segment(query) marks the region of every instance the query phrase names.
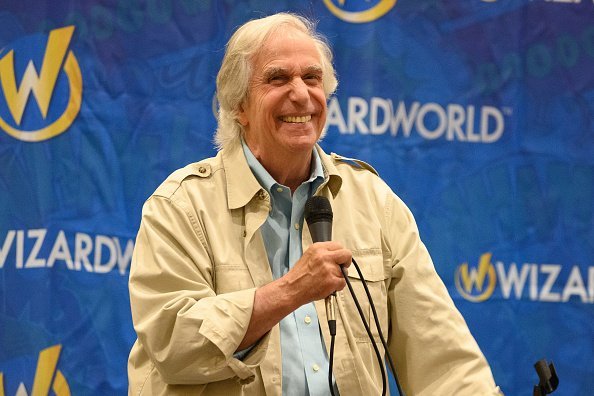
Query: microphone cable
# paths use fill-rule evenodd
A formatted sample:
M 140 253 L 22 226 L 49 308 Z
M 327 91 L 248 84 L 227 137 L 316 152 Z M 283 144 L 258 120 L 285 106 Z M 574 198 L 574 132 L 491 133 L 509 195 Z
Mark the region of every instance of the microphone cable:
M 374 304 L 366 282 L 358 264 L 353 258 L 352 261 L 362 281 L 363 286 L 371 307 L 375 323 L 378 330 L 378 333 L 383 346 L 387 356 L 391 371 L 392 371 L 397 388 L 400 395 L 404 396 L 396 372 L 394 363 L 386 343 L 379 321 L 376 309 Z M 347 281 L 347 285 L 349 282 L 346 273 L 342 270 L 344 276 Z M 355 299 L 354 294 L 353 297 Z
M 355 268 L 358 273 L 371 307 L 372 313 L 381 342 L 388 359 L 391 371 L 392 371 L 397 388 L 400 395 L 404 396 L 398 379 L 393 360 L 387 346 L 379 321 L 376 309 L 365 279 L 356 260 L 353 257 L 352 261 Z M 347 274 L 343 266 L 339 266 L 346 282 L 358 312 L 375 352 L 382 376 L 382 396 L 386 395 L 386 380 L 385 365 L 381 358 L 381 354 L 378 348 L 369 326 L 365 319 L 364 314 L 352 287 Z M 329 360 L 329 384 L 331 395 L 335 396 L 333 388 L 332 375 L 335 335 L 335 331 L 331 331 L 331 340 Z
M 333 361 L 334 353 L 335 335 L 336 333 L 335 330 L 333 335 L 331 331 L 331 341 L 329 359 L 329 365 L 328 376 L 329 386 L 330 392 L 332 396 L 335 396 L 334 392 L 333 375 Z
M 307 201 L 304 208 L 304 217 L 309 227 L 313 243 L 318 242 L 328 241 L 332 239 L 332 228 L 333 212 L 328 198 L 321 196 L 312 196 Z M 387 381 L 385 369 L 385 363 L 378 348 L 354 291 L 343 266 L 340 265 L 341 271 L 351 294 L 368 336 L 374 348 L 382 376 L 382 396 L 386 395 L 386 387 Z M 335 313 L 336 297 L 336 292 L 334 292 L 325 299 L 326 311 L 331 341 L 329 359 L 329 372 L 328 377 L 330 392 L 334 396 L 334 387 L 332 381 L 334 349 L 336 330 L 336 317 Z M 358 273 L 370 304 L 375 322 L 381 342 L 388 357 L 389 363 L 395 379 L 400 395 L 402 395 L 396 372 L 395 367 L 382 332 L 377 313 L 365 279 L 356 261 L 351 259 Z

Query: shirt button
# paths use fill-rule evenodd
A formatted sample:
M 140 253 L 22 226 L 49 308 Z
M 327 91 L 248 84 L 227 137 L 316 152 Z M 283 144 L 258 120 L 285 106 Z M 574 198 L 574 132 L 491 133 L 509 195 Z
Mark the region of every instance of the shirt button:
M 279 187 L 275 190 L 277 190 L 277 192 L 280 192 L 278 193 L 283 192 L 283 188 Z
M 320 368 L 317 364 L 314 364 L 313 363 L 312 368 L 314 372 L 318 372 Z
M 299 223 L 295 223 L 294 226 L 295 229 L 298 230 L 299 230 L 300 226 L 299 227 Z
M 304 321 L 306 324 L 310 324 L 311 322 L 311 317 L 309 316 L 305 316 Z

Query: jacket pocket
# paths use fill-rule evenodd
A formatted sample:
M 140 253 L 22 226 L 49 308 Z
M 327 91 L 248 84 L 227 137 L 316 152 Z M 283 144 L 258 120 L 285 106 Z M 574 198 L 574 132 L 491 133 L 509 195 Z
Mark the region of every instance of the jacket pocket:
M 369 299 L 364 289 L 363 282 L 361 275 L 365 281 L 374 306 L 376 311 L 383 335 L 386 335 L 388 327 L 388 312 L 387 289 L 388 277 L 384 269 L 383 261 L 383 257 L 380 249 L 353 250 L 353 257 L 359 266 L 361 274 L 356 270 L 354 262 L 348 269 L 348 278 L 354 291 L 356 297 L 362 309 L 365 320 L 368 324 L 375 339 L 381 350 L 381 343 L 375 321 L 372 314 L 372 307 Z M 352 295 L 347 287 L 340 293 L 346 316 L 343 320 L 348 324 L 357 343 L 371 343 L 361 319 Z
M 236 264 L 217 264 L 215 267 L 215 284 L 214 286 L 216 294 L 221 294 L 253 288 L 254 286 L 250 273 L 247 267 L 241 263 Z
M 357 375 L 362 383 L 373 384 L 374 388 L 371 394 L 378 394 L 381 387 L 381 371 L 373 345 L 368 334 L 365 329 L 352 296 L 347 287 L 340 294 L 344 314 L 342 320 L 352 353 L 357 363 Z M 383 257 L 380 249 L 368 249 L 364 251 L 353 251 L 353 257 L 358 264 L 362 275 L 365 280 L 378 317 L 382 332 L 387 338 L 388 324 L 388 297 L 387 288 L 389 280 L 384 267 Z M 373 318 L 371 304 L 365 292 L 361 276 L 355 268 L 354 263 L 349 268 L 348 277 L 357 299 L 362 309 L 364 317 L 370 328 L 372 336 L 381 354 L 383 363 L 384 350 L 379 336 L 378 327 Z

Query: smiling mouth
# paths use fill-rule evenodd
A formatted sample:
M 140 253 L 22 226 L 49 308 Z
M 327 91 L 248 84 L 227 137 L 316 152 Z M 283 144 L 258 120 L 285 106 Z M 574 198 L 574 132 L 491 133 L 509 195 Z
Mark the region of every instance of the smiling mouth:
M 311 120 L 311 115 L 306 115 L 308 116 L 289 116 L 281 117 L 282 122 L 295 123 L 305 123 Z

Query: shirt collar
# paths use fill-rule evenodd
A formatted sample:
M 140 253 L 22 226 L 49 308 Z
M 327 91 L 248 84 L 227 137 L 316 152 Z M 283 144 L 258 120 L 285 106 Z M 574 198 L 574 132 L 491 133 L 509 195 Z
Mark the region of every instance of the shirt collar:
M 242 139 L 242 148 L 248 164 L 254 175 L 262 187 L 270 193 L 272 189 L 275 185 L 280 185 L 269 173 L 262 165 L 253 154 L 245 142 Z M 314 183 L 318 185 L 324 180 L 324 173 L 320 157 L 316 149 L 312 149 L 312 165 L 309 179 L 303 183 Z M 318 182 L 315 181 L 319 178 Z
M 245 206 L 262 188 L 259 182 L 254 175 L 249 166 L 241 144 L 235 143 L 221 150 L 220 154 L 222 158 L 223 165 L 225 173 L 228 205 L 229 209 L 237 209 Z M 320 169 L 322 169 L 324 180 L 333 196 L 336 196 L 342 184 L 342 180 L 333 162 L 332 158 L 323 151 L 320 146 L 316 144 L 313 155 L 317 163 L 314 167 L 316 178 Z

